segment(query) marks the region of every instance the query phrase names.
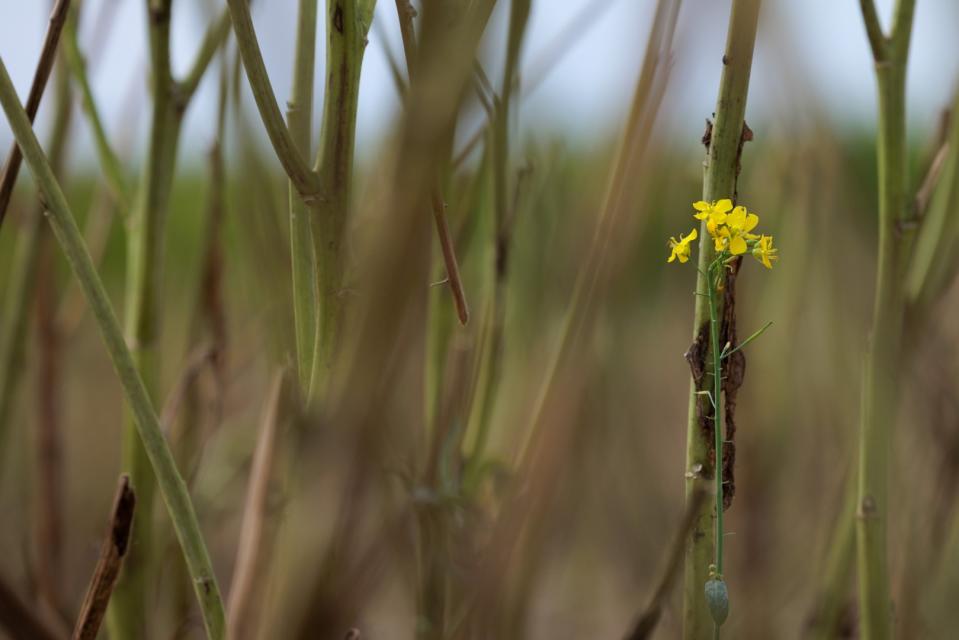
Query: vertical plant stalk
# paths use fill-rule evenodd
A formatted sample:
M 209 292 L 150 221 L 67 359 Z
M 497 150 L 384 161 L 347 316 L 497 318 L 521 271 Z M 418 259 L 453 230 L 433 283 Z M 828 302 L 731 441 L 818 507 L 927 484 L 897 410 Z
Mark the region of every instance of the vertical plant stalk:
M 724 474 L 719 471 L 720 463 L 723 459 L 723 443 L 725 434 L 721 391 L 722 387 L 722 362 L 719 343 L 719 301 L 716 289 L 716 278 L 724 277 L 725 265 L 713 263 L 707 273 L 707 301 L 709 305 L 709 323 L 712 391 L 711 396 L 713 411 L 714 450 L 717 463 L 714 473 L 715 512 L 714 533 L 714 558 L 715 570 L 721 578 L 723 573 L 724 547 L 724 489 L 723 484 Z
M 531 7 L 529 0 L 513 0 L 512 4 L 503 79 L 492 122 L 492 163 L 494 218 L 494 234 L 493 295 L 485 329 L 489 335 L 485 341 L 487 349 L 481 371 L 485 378 L 482 385 L 482 395 L 477 404 L 477 435 L 467 468 L 465 481 L 467 485 L 474 485 L 484 456 L 500 380 L 503 355 L 510 253 L 516 211 L 509 203 L 509 130 L 512 95 L 516 85 L 520 54 Z
M 7 292 L 3 299 L 3 321 L 0 325 L 0 446 L 6 433 L 15 390 L 19 378 L 24 347 L 29 301 L 38 261 L 43 231 L 43 212 L 40 205 L 30 210 L 17 243 L 13 263 L 8 277 Z M 71 106 L 68 80 L 62 66 L 56 79 L 53 124 L 50 139 L 50 161 L 55 173 L 60 172 L 69 131 Z M 13 144 L 17 154 L 11 153 L 2 179 L 14 181 L 18 171 L 21 157 L 18 145 Z M 0 209 L 8 203 L 3 195 L 0 199 Z
M 126 326 L 127 342 L 136 367 L 153 402 L 158 399 L 160 366 L 159 351 L 160 319 L 163 315 L 160 302 L 164 228 L 169 196 L 172 185 L 179 125 L 173 93 L 174 86 L 170 65 L 170 27 L 172 0 L 148 0 L 148 12 L 153 104 L 145 172 L 135 207 L 129 220 L 127 241 Z M 153 534 L 152 508 L 155 482 L 149 459 L 137 433 L 134 417 L 130 415 L 124 433 L 122 470 L 129 475 L 140 505 L 136 513 L 130 550 L 111 602 L 108 619 L 111 635 L 118 637 L 141 637 L 147 628 L 147 601 L 149 596 Z
M 891 610 L 887 547 L 888 494 L 891 440 L 898 407 L 897 381 L 906 304 L 902 277 L 912 232 L 907 231 L 909 214 L 908 181 L 905 121 L 905 79 L 915 0 L 901 0 L 896 4 L 890 37 L 883 34 L 872 0 L 860 0 L 876 67 L 879 113 L 877 146 L 879 198 L 879 241 L 873 323 L 863 377 L 862 411 L 860 429 L 857 522 L 856 530 L 860 613 L 862 637 L 871 640 L 891 637 Z
M 733 0 L 723 61 L 723 69 L 704 174 L 703 200 L 710 201 L 735 197 L 747 96 L 761 0 Z M 721 474 L 721 459 L 717 459 L 715 442 L 720 436 L 710 422 L 708 401 L 698 392 L 706 390 L 706 376 L 695 376 L 695 369 L 702 371 L 710 349 L 705 345 L 710 339 L 710 302 L 702 296 L 696 296 L 694 319 L 693 346 L 688 354 L 702 354 L 702 360 L 692 364 L 694 375 L 690 387 L 686 456 L 686 500 L 690 500 L 700 477 L 710 478 Z M 721 518 L 721 509 L 717 515 L 712 505 L 704 505 L 697 515 L 695 525 L 688 537 L 685 558 L 683 610 L 683 637 L 687 640 L 710 638 L 713 634 L 713 623 L 706 604 L 704 586 L 709 577 L 709 566 L 714 555 L 715 537 L 715 518 Z M 700 231 L 698 291 L 707 291 L 708 268 L 716 256 L 712 241 L 703 223 Z
M 80 50 L 77 30 L 78 12 L 75 7 L 70 12 L 64 40 L 64 56 L 71 73 L 78 84 L 83 106 L 92 131 L 95 149 L 108 186 L 116 203 L 122 211 L 124 219 L 130 217 L 131 199 L 121 162 L 109 143 L 89 80 L 86 62 Z
M 292 273 L 293 279 L 293 303 L 298 377 L 304 397 L 308 394 L 313 367 L 314 345 L 317 318 L 316 263 L 314 252 L 311 210 L 297 189 L 295 183 L 290 179 L 289 194 Z M 291 139 L 300 155 L 305 158 L 311 155 L 314 68 L 315 64 L 317 0 L 300 0 L 297 18 L 296 49 L 293 74 L 292 94 L 287 107 L 287 125 Z
M 344 234 L 351 201 L 357 111 L 361 68 L 369 29 L 372 23 L 375 0 L 327 0 L 327 77 L 320 144 L 316 163 L 321 191 L 325 197 L 313 203 L 313 239 L 316 262 L 317 319 L 309 397 L 313 398 L 324 386 L 335 356 L 340 324 L 343 316 L 345 259 L 344 250 Z
M 164 243 L 164 229 L 173 181 L 177 150 L 183 115 L 215 53 L 228 34 L 225 15 L 210 25 L 185 81 L 177 82 L 172 75 L 170 57 L 170 32 L 172 0 L 147 0 L 153 105 L 145 172 L 128 226 L 126 305 L 125 321 L 128 344 L 149 395 L 155 400 L 159 394 L 161 293 Z M 152 526 L 153 478 L 150 462 L 131 419 L 125 432 L 122 468 L 129 474 L 141 506 L 137 511 L 130 551 L 111 603 L 109 625 L 113 634 L 119 637 L 140 637 L 146 621 Z
M 224 634 L 224 610 L 210 560 L 186 486 L 178 472 L 171 453 L 165 441 L 147 389 L 138 372 L 135 361 L 125 342 L 113 309 L 84 244 L 66 199 L 36 138 L 4 65 L 0 59 L 0 102 L 27 163 L 43 195 L 51 225 L 71 269 L 80 283 L 98 325 L 131 410 L 145 451 L 153 469 L 188 566 L 203 617 L 208 637 L 219 640 Z
M 259 574 L 259 567 L 263 553 L 264 530 L 268 512 L 268 494 L 274 466 L 278 435 L 283 418 L 283 391 L 286 371 L 281 369 L 273 377 L 263 415 L 252 463 L 234 566 L 234 573 L 230 588 L 228 605 L 230 637 L 238 640 L 254 635 L 246 631 L 251 627 L 250 622 L 255 619 L 258 605 L 255 599 L 258 587 L 256 580 Z
M 62 440 L 60 419 L 62 340 L 56 316 L 57 284 L 56 264 L 52 235 L 42 229 L 37 256 L 38 270 L 33 289 L 35 301 L 37 349 L 39 356 L 35 411 L 37 470 L 35 489 L 37 579 L 41 594 L 54 611 L 64 611 L 61 588 L 63 520 L 62 477 Z M 55 175 L 62 173 L 72 118 L 69 81 L 64 65 L 59 63 L 54 80 L 55 112 L 49 152 L 50 164 Z M 43 210 L 40 203 L 30 211 L 31 224 L 42 225 Z

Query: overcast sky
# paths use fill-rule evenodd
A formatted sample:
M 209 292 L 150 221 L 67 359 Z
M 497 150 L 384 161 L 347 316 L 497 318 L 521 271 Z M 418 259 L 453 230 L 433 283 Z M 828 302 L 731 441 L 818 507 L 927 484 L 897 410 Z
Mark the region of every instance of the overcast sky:
M 869 125 L 874 120 L 875 88 L 869 52 L 856 0 L 765 1 L 747 118 L 757 123 L 793 110 L 815 110 L 840 123 Z M 616 132 L 632 91 L 654 4 L 654 0 L 534 0 L 523 60 L 525 70 L 541 64 L 551 42 L 590 4 L 598 18 L 568 47 L 539 88 L 525 96 L 521 116 L 523 128 L 554 129 L 582 139 Z M 701 131 L 703 118 L 713 111 L 730 0 L 687 0 L 683 3 L 676 40 L 676 64 L 665 113 L 668 126 L 681 135 Z M 909 75 L 909 118 L 914 127 L 930 126 L 947 102 L 959 76 L 959 41 L 955 36 L 959 13 L 955 0 L 918 0 Z M 114 136 L 123 128 L 117 121 L 131 86 L 143 97 L 146 28 L 142 0 L 84 0 L 86 21 L 80 26 L 83 47 L 90 49 L 94 35 L 93 18 L 105 2 L 116 11 L 115 24 L 107 37 L 93 86 Z M 358 127 L 361 146 L 375 140 L 387 129 L 398 104 L 382 47 L 401 52 L 394 1 L 380 0 L 364 64 Z M 42 1 L 2 0 L 0 6 L 0 54 L 22 96 L 27 91 L 45 28 L 48 3 Z M 281 105 L 289 95 L 296 0 L 271 0 L 254 3 L 254 17 L 269 71 Z M 226 3 L 178 0 L 174 5 L 174 69 L 182 71 L 189 63 L 213 7 L 219 10 Z M 214 102 L 213 82 L 207 80 L 189 113 L 183 147 L 191 154 L 203 150 L 209 142 Z M 317 112 L 321 103 L 324 50 L 317 51 Z M 878 0 L 881 15 L 887 20 L 894 0 Z M 493 26 L 505 24 L 506 1 L 498 9 Z M 11 139 L 5 122 L 0 122 L 0 143 Z

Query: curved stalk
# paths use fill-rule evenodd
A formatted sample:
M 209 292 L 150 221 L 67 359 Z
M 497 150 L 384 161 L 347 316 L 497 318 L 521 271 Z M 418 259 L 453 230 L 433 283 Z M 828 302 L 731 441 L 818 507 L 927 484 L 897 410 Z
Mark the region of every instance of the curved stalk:
M 284 123 L 262 56 L 253 25 L 247 0 L 228 0 L 236 40 L 252 92 L 262 120 L 277 157 L 284 169 L 303 198 L 321 195 L 319 177 L 310 168 L 304 158 L 297 149 L 297 145 Z
M 895 9 L 891 36 L 882 33 L 872 0 L 861 0 L 863 14 L 876 65 L 879 113 L 877 145 L 879 197 L 879 241 L 873 323 L 863 377 L 862 409 L 860 426 L 857 522 L 856 530 L 860 612 L 862 636 L 868 640 L 891 637 L 891 613 L 886 530 L 891 440 L 898 404 L 897 381 L 906 304 L 902 275 L 913 233 L 906 230 L 909 213 L 907 189 L 908 178 L 905 127 L 905 79 L 914 5 L 914 0 L 899 0 Z

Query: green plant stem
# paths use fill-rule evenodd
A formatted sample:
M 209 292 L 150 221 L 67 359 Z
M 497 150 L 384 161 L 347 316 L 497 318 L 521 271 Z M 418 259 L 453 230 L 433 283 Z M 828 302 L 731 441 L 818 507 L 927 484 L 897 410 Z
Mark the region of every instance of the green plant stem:
M 297 145 L 284 122 L 271 84 L 267 73 L 255 32 L 247 0 L 228 0 L 236 40 L 247 76 L 259 113 L 277 157 L 287 174 L 295 185 L 300 195 L 307 199 L 315 198 L 321 195 L 320 179 L 297 149 Z
M 64 40 L 64 54 L 71 73 L 79 87 L 84 111 L 88 118 L 93 135 L 95 149 L 107 183 L 126 220 L 130 217 L 132 208 L 130 191 L 120 161 L 110 144 L 89 82 L 85 60 L 80 52 L 77 33 L 77 8 L 70 10 Z
M 165 441 L 147 389 L 139 374 L 133 357 L 126 345 L 120 327 L 106 293 L 87 251 L 66 199 L 36 138 L 4 65 L 0 59 L 0 102 L 16 139 L 43 195 L 53 231 L 75 276 L 79 281 L 98 325 L 136 423 L 143 446 L 154 470 L 193 580 L 208 636 L 219 639 L 224 634 L 224 612 L 217 584 L 194 510 L 185 484 L 177 471 L 172 455 Z
M 877 148 L 879 196 L 879 243 L 873 323 L 864 371 L 860 433 L 856 541 L 859 588 L 859 605 L 862 637 L 871 640 L 891 637 L 891 610 L 887 547 L 888 494 L 891 439 L 898 406 L 897 381 L 906 304 L 902 276 L 912 233 L 907 230 L 908 210 L 908 179 L 905 122 L 905 82 L 914 0 L 901 0 L 896 4 L 891 35 L 887 38 L 881 32 L 871 0 L 862 0 L 863 13 L 876 64 L 879 112 Z
M 157 402 L 159 397 L 161 292 L 164 227 L 172 182 L 179 129 L 179 122 L 173 97 L 173 82 L 170 65 L 170 27 L 172 0 L 161 0 L 148 6 L 153 98 L 150 134 L 144 176 L 136 205 L 128 225 L 126 303 L 125 320 L 127 339 L 134 362 L 152 401 Z M 130 549 L 109 607 L 109 628 L 114 637 L 140 637 L 148 627 L 147 616 L 152 558 L 153 524 L 152 508 L 155 482 L 148 455 L 138 436 L 134 419 L 131 414 L 124 432 L 122 470 L 129 474 L 140 505 L 135 514 Z
M 817 595 L 808 625 L 808 637 L 818 640 L 833 640 L 840 636 L 840 626 L 843 616 L 850 604 L 850 585 L 854 571 L 855 541 L 854 511 L 858 486 L 854 475 L 846 480 L 847 487 L 844 493 L 839 514 L 830 538 L 823 571 L 824 576 L 822 592 Z
M 14 257 L 8 277 L 6 294 L 3 299 L 3 320 L 0 326 L 0 451 L 6 451 L 4 441 L 10 421 L 14 395 L 18 381 L 25 377 L 22 364 L 26 341 L 27 320 L 31 306 L 30 302 L 34 293 L 34 281 L 40 254 L 41 238 L 43 231 L 43 214 L 42 203 L 38 202 L 29 209 L 17 241 Z M 66 153 L 70 128 L 72 107 L 69 80 L 61 56 L 54 80 L 54 104 L 53 123 L 49 139 L 50 163 L 55 175 L 61 172 Z
M 126 305 L 125 321 L 127 337 L 133 360 L 151 398 L 158 399 L 160 376 L 160 326 L 165 224 L 172 185 L 182 119 L 192 93 L 199 80 L 187 80 L 187 90 L 172 77 L 170 54 L 170 32 L 172 0 L 150 0 L 148 6 L 150 53 L 152 67 L 151 82 L 153 101 L 151 126 L 144 176 L 128 226 Z M 154 492 L 154 472 L 149 455 L 131 420 L 125 433 L 122 465 L 137 493 L 140 507 L 136 513 L 130 549 L 110 604 L 109 627 L 116 637 L 141 637 L 147 624 L 153 526 L 151 506 Z M 218 42 L 218 24 L 214 23 L 192 67 L 194 74 L 207 69 L 212 58 L 209 42 Z
M 27 312 L 36 268 L 42 224 L 42 215 L 31 215 L 26 220 L 18 238 L 13 260 L 8 275 L 5 294 L 3 298 L 3 320 L 0 326 L 0 446 L 9 430 L 11 412 L 14 404 L 15 390 L 20 378 L 25 342 Z
M 317 298 L 316 331 L 308 397 L 313 398 L 323 389 L 335 356 L 344 304 L 344 234 L 351 201 L 356 125 L 361 67 L 369 29 L 372 23 L 375 0 L 327 0 L 327 29 L 326 86 L 320 144 L 316 163 L 321 191 L 325 197 L 312 201 L 313 243 L 316 265 L 315 277 Z
M 723 497 L 723 475 L 720 470 L 723 457 L 724 423 L 722 411 L 721 386 L 722 376 L 722 358 L 719 343 L 719 320 L 718 313 L 719 301 L 716 294 L 715 278 L 724 276 L 722 264 L 718 259 L 710 268 L 706 279 L 709 310 L 710 334 L 710 354 L 712 362 L 712 376 L 713 386 L 712 390 L 713 420 L 715 458 L 717 462 L 714 474 L 715 498 L 714 559 L 717 573 L 722 577 L 723 571 L 724 506 Z
M 317 319 L 316 308 L 316 261 L 314 253 L 311 208 L 302 198 L 294 182 L 290 179 L 289 194 L 293 299 L 297 370 L 303 396 L 308 394 L 312 372 Z M 300 0 L 297 21 L 296 50 L 293 74 L 292 94 L 287 107 L 287 125 L 292 141 L 303 158 L 311 155 L 314 68 L 315 64 L 317 0 Z
M 760 0 L 733 0 L 723 61 L 723 68 L 704 176 L 703 200 L 710 201 L 735 197 L 746 102 L 757 28 Z M 704 585 L 708 578 L 716 541 L 713 507 L 706 504 L 699 512 L 688 540 L 685 560 L 683 610 L 683 636 L 685 640 L 713 637 L 714 627 L 705 602 Z M 703 407 L 700 392 L 704 388 L 692 379 L 689 400 L 686 459 L 686 497 L 689 501 L 699 477 L 721 476 L 722 461 L 717 454 L 712 429 L 705 428 L 700 418 Z M 698 291 L 707 290 L 708 269 L 716 256 L 712 241 L 703 223 L 700 230 Z M 696 296 L 693 340 L 703 340 L 710 336 L 710 304 L 707 298 Z
M 508 202 L 509 136 L 510 110 L 521 50 L 531 7 L 529 0 L 512 0 L 507 50 L 500 95 L 492 125 L 492 157 L 493 197 L 495 218 L 493 243 L 494 248 L 493 294 L 489 316 L 486 363 L 482 370 L 486 374 L 478 407 L 479 424 L 474 448 L 471 453 L 466 475 L 469 483 L 473 482 L 482 463 L 500 381 L 503 357 L 510 250 L 515 211 L 511 212 Z
M 228 9 L 224 9 L 219 17 L 208 27 L 194 61 L 186 76 L 177 83 L 177 99 L 182 104 L 186 104 L 194 94 L 211 63 L 215 55 L 224 44 L 231 31 L 231 17 Z

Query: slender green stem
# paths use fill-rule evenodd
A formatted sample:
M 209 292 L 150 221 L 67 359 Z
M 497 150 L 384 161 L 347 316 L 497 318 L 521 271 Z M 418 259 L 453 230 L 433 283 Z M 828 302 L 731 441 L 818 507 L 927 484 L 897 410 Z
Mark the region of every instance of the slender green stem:
M 179 132 L 179 118 L 173 94 L 174 83 L 170 63 L 170 32 L 172 0 L 149 0 L 148 7 L 153 99 L 150 134 L 143 181 L 140 186 L 139 197 L 128 223 L 126 300 L 125 321 L 128 344 L 139 374 L 151 399 L 158 401 L 160 390 L 160 345 L 161 293 L 165 220 L 172 183 Z M 135 515 L 130 549 L 110 604 L 108 621 L 112 635 L 119 637 L 135 637 L 144 634 L 149 625 L 147 615 L 152 573 L 153 524 L 152 509 L 155 481 L 147 451 L 137 434 L 135 416 L 130 414 L 124 434 L 122 468 L 130 477 L 140 506 Z
M 710 353 L 712 361 L 712 377 L 713 383 L 712 396 L 714 441 L 716 468 L 714 472 L 715 494 L 714 561 L 717 573 L 721 576 L 723 572 L 724 505 L 723 496 L 724 491 L 722 467 L 724 434 L 721 392 L 722 370 L 722 359 L 719 347 L 719 325 L 718 310 L 719 302 L 716 294 L 715 279 L 722 276 L 722 265 L 717 269 L 715 261 L 709 272 L 709 276 L 706 280 L 709 308 L 710 336 Z
M 909 217 L 908 180 L 905 123 L 905 94 L 906 70 L 914 4 L 914 0 L 899 0 L 895 10 L 891 37 L 876 34 L 875 13 L 871 0 L 862 0 L 863 14 L 875 58 L 878 90 L 879 116 L 878 132 L 879 244 L 873 324 L 863 377 L 862 411 L 860 428 L 857 521 L 856 531 L 861 625 L 863 638 L 870 640 L 892 637 L 887 542 L 888 495 L 891 439 L 898 405 L 897 380 L 906 304 L 902 276 L 912 234 L 904 223 Z
M 303 198 L 311 198 L 321 195 L 320 180 L 316 173 L 312 171 L 303 155 L 297 149 L 297 145 L 284 122 L 270 81 L 265 66 L 255 32 L 247 0 L 228 0 L 235 35 L 248 80 L 263 123 L 278 159 Z
M 21 375 L 29 303 L 36 266 L 42 223 L 41 215 L 32 215 L 27 219 L 18 239 L 3 298 L 3 319 L 0 325 L 0 448 L 6 449 L 3 442 L 10 425 L 9 418 L 14 405 L 15 390 Z
M 208 636 L 217 639 L 224 637 L 224 610 L 210 560 L 186 486 L 178 472 L 171 453 L 165 441 L 148 392 L 125 341 L 113 309 L 85 246 L 66 199 L 34 134 L 28 118 L 20 103 L 5 66 L 0 58 L 0 102 L 27 163 L 44 197 L 50 223 L 73 272 L 80 283 L 98 325 L 131 410 L 144 448 L 153 468 L 192 577 Z
M 125 219 L 129 219 L 132 207 L 130 190 L 120 161 L 109 142 L 89 80 L 85 61 L 79 47 L 77 32 L 77 9 L 73 8 L 70 12 L 64 39 L 64 54 L 71 73 L 79 87 L 84 111 L 87 116 L 93 135 L 95 149 L 107 183 Z
M 312 373 L 317 316 L 316 309 L 316 260 L 314 252 L 311 210 L 299 193 L 294 182 L 290 180 L 289 195 L 293 297 L 297 370 L 302 392 L 305 397 L 308 392 Z M 314 69 L 316 40 L 317 0 L 300 0 L 297 21 L 296 50 L 294 65 L 292 92 L 287 111 L 287 124 L 290 135 L 301 157 L 309 157 L 311 153 Z
M 128 228 L 126 330 L 132 356 L 149 395 L 155 399 L 159 396 L 161 294 L 164 248 L 165 225 L 172 186 L 180 131 L 189 93 L 184 94 L 171 72 L 170 35 L 172 0 L 148 0 L 150 53 L 152 69 L 151 80 L 153 98 L 151 127 L 144 176 Z M 125 433 L 123 467 L 129 473 L 141 507 L 136 513 L 131 547 L 110 605 L 110 629 L 117 637 L 140 637 L 146 629 L 151 568 L 152 504 L 155 482 L 149 454 L 137 433 L 132 419 Z M 195 69 L 208 69 L 207 45 L 203 45 Z
M 28 212 L 18 239 L 12 264 L 8 276 L 2 310 L 4 319 L 0 323 L 0 451 L 5 451 L 4 439 L 10 424 L 9 416 L 12 409 L 14 393 L 18 382 L 23 376 L 22 361 L 25 348 L 25 336 L 31 297 L 43 231 L 43 210 L 40 202 Z M 72 103 L 68 76 L 61 56 L 54 84 L 54 103 L 53 126 L 50 133 L 50 163 L 56 175 L 61 171 L 71 122 Z M 20 149 L 15 143 L 13 148 Z
M 209 26 L 194 61 L 187 74 L 177 85 L 177 98 L 180 103 L 185 105 L 192 97 L 216 54 L 225 42 L 231 30 L 231 19 L 228 9 L 224 9 L 220 16 Z
M 710 201 L 735 197 L 747 95 L 757 28 L 760 0 L 734 0 L 731 10 L 720 86 L 704 175 L 703 200 Z M 709 566 L 713 560 L 716 542 L 714 516 L 711 506 L 706 505 L 699 512 L 687 543 L 683 608 L 683 636 L 685 640 L 698 640 L 714 636 L 714 626 L 705 601 L 704 585 L 709 577 Z M 703 407 L 700 392 L 704 389 L 705 377 L 698 383 L 694 378 L 691 382 L 688 409 L 686 463 L 686 498 L 690 498 L 699 477 L 721 476 L 722 461 L 715 441 L 710 442 L 713 432 L 707 425 L 708 416 Z M 710 324 L 711 304 L 709 297 L 697 296 L 694 315 L 694 354 L 705 339 L 711 340 Z M 716 255 L 704 222 L 700 230 L 698 291 L 707 290 L 710 266 Z

